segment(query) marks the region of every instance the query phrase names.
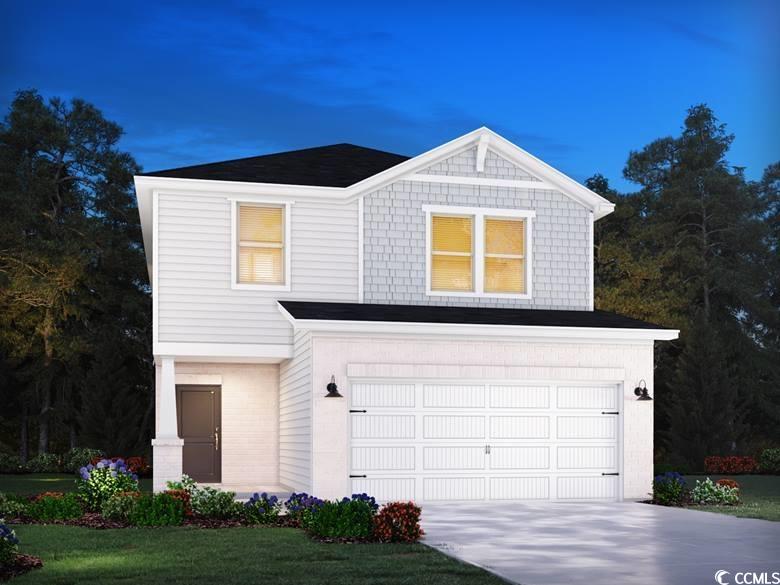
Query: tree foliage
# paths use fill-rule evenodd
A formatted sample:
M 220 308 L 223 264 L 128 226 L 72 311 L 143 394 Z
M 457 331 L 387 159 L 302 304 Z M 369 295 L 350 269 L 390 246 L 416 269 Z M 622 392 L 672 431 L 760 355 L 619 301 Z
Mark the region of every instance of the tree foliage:
M 128 410 L 124 426 L 132 437 L 132 448 L 138 448 L 138 429 L 144 416 L 133 413 L 150 409 L 149 317 L 150 307 L 138 216 L 132 191 L 132 176 L 140 170 L 132 157 L 116 148 L 122 132 L 118 125 L 105 119 L 97 108 L 77 98 L 67 103 L 55 97 L 47 102 L 35 91 L 18 92 L 0 129 L 0 206 L 3 210 L 0 226 L 0 346 L 3 369 L 13 377 L 13 384 L 3 388 L 3 397 L 17 401 L 22 455 L 26 457 L 28 424 L 38 429 L 37 452 L 47 452 L 54 443 L 75 443 L 89 435 L 90 445 L 111 450 L 110 434 L 94 432 L 104 424 L 100 413 L 87 408 L 87 396 L 132 403 L 139 407 Z M 107 355 L 113 356 L 114 372 L 104 368 Z
M 760 183 L 747 182 L 741 169 L 729 167 L 726 157 L 733 138 L 705 104 L 690 108 L 679 136 L 661 138 L 630 154 L 623 175 L 641 187 L 637 193 L 620 195 L 610 189 L 605 179 L 597 175 L 588 181 L 588 186 L 616 202 L 616 211 L 597 228 L 595 256 L 596 306 L 681 329 L 681 340 L 657 347 L 656 394 L 656 446 L 663 456 L 700 467 L 705 455 L 746 451 L 777 440 L 778 390 L 778 291 L 777 221 L 778 165 L 771 166 Z

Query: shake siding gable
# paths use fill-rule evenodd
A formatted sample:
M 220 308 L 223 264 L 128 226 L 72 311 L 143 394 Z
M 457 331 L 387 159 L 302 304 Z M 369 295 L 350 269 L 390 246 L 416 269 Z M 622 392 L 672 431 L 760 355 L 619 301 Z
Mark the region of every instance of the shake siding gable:
M 372 303 L 552 309 L 589 310 L 592 292 L 590 277 L 590 212 L 585 207 L 558 191 L 444 183 L 426 183 L 403 180 L 365 196 L 364 203 L 364 297 L 366 302 Z M 530 299 L 435 296 L 426 296 L 426 221 L 422 206 L 426 204 L 530 210 L 537 212 L 532 224 L 532 287 Z M 471 149 L 449 158 L 420 173 L 520 180 L 533 179 L 522 170 L 488 150 L 485 163 L 485 173 L 476 173 L 476 149 Z

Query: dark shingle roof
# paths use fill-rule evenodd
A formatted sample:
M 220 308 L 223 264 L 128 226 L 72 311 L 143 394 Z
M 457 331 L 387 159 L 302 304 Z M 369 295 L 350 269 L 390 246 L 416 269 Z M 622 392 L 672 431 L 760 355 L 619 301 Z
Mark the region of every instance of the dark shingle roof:
M 292 301 L 279 301 L 283 308 L 296 319 L 424 323 L 532 326 L 577 327 L 650 329 L 666 329 L 666 328 L 639 320 L 599 310 L 589 311 L 518 309 L 428 306 Z
M 272 154 L 144 173 L 144 176 L 195 179 L 337 187 L 347 187 L 407 160 L 409 157 L 345 143 Z

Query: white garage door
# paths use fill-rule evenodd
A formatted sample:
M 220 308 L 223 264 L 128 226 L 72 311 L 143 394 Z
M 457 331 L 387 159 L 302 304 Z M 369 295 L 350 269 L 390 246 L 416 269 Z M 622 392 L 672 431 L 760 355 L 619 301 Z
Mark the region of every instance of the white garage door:
M 373 382 L 351 384 L 351 480 L 353 493 L 368 493 L 383 501 L 396 500 L 432 501 L 441 500 L 614 500 L 619 498 L 618 460 L 619 456 L 619 388 L 614 385 L 479 383 L 389 383 Z

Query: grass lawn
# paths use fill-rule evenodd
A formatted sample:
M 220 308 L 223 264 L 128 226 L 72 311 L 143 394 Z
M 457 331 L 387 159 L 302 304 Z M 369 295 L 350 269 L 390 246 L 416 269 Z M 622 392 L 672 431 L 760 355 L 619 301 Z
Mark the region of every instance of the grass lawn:
M 46 491 L 53 491 L 66 492 L 75 490 L 75 476 L 72 474 L 51 474 L 35 473 L 33 474 L 0 474 L 0 492 L 13 493 L 25 495 L 30 495 Z M 152 481 L 150 478 L 141 478 L 140 483 L 142 491 L 151 491 Z
M 99 530 L 67 526 L 24 525 L 14 527 L 21 543 L 21 551 L 43 558 L 44 566 L 12 581 L 19 584 L 134 583 L 169 585 L 197 583 L 224 584 L 404 584 L 451 584 L 500 585 L 503 581 L 478 568 L 460 563 L 423 545 L 388 544 L 325 544 L 312 541 L 300 530 L 285 528 L 238 528 L 222 529 L 162 528 Z
M 690 508 L 693 509 L 721 513 L 739 517 L 752 518 L 780 521 L 780 476 L 774 475 L 735 475 L 730 476 L 718 475 L 687 475 L 685 478 L 689 487 L 694 487 L 696 480 L 703 480 L 709 477 L 714 481 L 726 477 L 734 479 L 740 484 L 743 504 L 739 506 L 698 506 Z

